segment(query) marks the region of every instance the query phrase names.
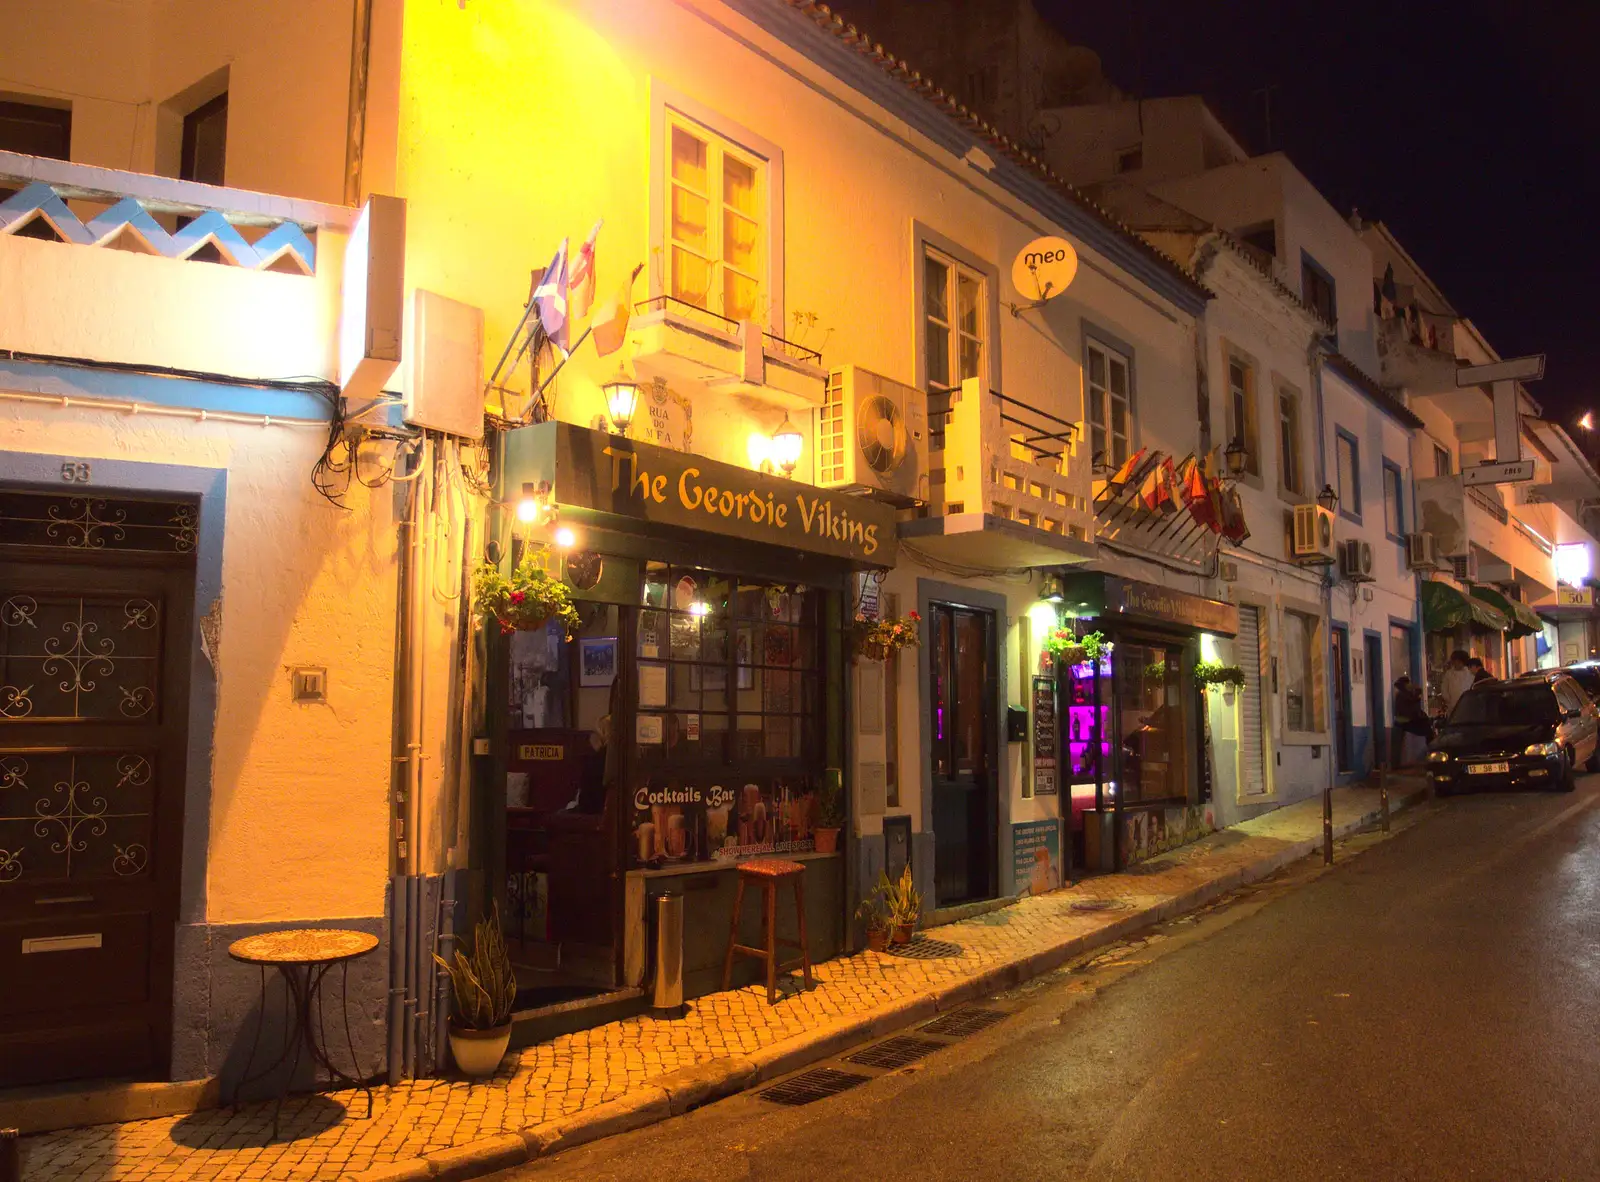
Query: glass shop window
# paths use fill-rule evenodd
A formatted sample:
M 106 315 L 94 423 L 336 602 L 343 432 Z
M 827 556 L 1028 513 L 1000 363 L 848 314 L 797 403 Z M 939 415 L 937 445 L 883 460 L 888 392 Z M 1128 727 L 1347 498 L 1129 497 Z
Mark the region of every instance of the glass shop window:
M 1119 663 L 1120 725 L 1123 769 L 1122 794 L 1124 804 L 1185 799 L 1188 793 L 1191 726 L 1187 702 L 1193 691 L 1182 676 L 1182 648 L 1168 645 L 1122 642 L 1115 649 L 1114 659 Z

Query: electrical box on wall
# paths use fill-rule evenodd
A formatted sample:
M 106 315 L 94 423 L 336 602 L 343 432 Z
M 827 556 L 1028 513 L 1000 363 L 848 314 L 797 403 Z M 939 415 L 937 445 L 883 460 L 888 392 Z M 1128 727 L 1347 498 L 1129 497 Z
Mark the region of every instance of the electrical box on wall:
M 1007 742 L 1025 742 L 1028 737 L 1028 711 L 1026 707 L 1010 705 L 1007 709 L 1006 716 Z
M 411 333 L 411 359 L 404 418 L 410 424 L 469 439 L 481 438 L 483 426 L 483 309 L 421 289 L 414 292 Z
M 298 703 L 325 703 L 327 699 L 327 669 L 323 667 L 297 667 L 291 670 L 291 685 L 293 700 Z

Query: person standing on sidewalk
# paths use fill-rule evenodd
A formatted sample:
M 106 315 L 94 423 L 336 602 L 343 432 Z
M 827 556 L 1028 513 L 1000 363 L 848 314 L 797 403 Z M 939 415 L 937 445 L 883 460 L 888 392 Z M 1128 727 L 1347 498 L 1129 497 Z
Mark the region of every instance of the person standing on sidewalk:
M 1445 718 L 1449 717 L 1457 701 L 1474 683 L 1474 676 L 1468 665 L 1470 658 L 1468 651 L 1458 649 L 1451 654 L 1449 666 L 1441 678 L 1441 693 L 1443 700 Z
M 1406 674 L 1402 674 L 1393 684 L 1392 713 L 1394 724 L 1391 730 L 1390 755 L 1390 768 L 1399 768 L 1403 763 L 1405 737 L 1409 734 L 1419 735 L 1426 744 L 1433 736 L 1432 723 L 1427 714 L 1422 692 Z

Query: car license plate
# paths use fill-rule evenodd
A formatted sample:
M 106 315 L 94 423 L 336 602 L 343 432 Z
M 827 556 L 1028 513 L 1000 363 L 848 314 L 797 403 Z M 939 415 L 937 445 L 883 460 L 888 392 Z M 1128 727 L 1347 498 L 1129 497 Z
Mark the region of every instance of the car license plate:
M 1508 774 L 1510 765 L 1506 762 L 1469 764 L 1466 769 L 1469 774 Z

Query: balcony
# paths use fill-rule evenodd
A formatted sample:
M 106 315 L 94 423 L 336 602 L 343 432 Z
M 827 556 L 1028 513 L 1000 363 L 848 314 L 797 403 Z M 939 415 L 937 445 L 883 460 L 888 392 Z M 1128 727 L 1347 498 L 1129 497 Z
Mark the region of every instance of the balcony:
M 0 348 L 20 365 L 78 363 L 151 372 L 156 369 L 282 383 L 336 379 L 342 249 L 357 212 L 348 208 L 0 152 L 0 192 L 11 193 L 0 205 Z
M 636 375 L 645 380 L 661 379 L 687 394 L 689 389 L 743 395 L 784 410 L 807 411 L 823 406 L 827 377 L 820 353 L 761 330 L 756 321 L 735 321 L 670 296 L 661 296 L 638 303 L 630 328 Z
M 1455 558 L 1475 558 L 1479 578 L 1491 583 L 1519 583 L 1532 593 L 1548 592 L 1554 585 L 1552 543 L 1536 529 L 1513 517 L 1496 487 L 1463 486 L 1459 474 L 1419 480 L 1416 485 L 1420 529 L 1433 534 L 1439 555 Z
M 1405 387 L 1415 395 L 1424 396 L 1455 392 L 1458 363 L 1453 350 L 1452 331 L 1447 322 L 1418 313 L 1403 315 L 1398 310 L 1394 316 L 1377 319 L 1377 346 L 1381 367 L 1380 379 L 1385 385 Z
M 968 379 L 960 387 L 929 394 L 930 460 L 930 516 L 901 524 L 901 536 L 942 560 L 982 569 L 1008 569 L 1081 563 L 1093 557 L 1093 512 L 1088 500 L 1087 466 L 1078 459 L 1079 426 L 997 390 L 989 390 L 981 379 Z

